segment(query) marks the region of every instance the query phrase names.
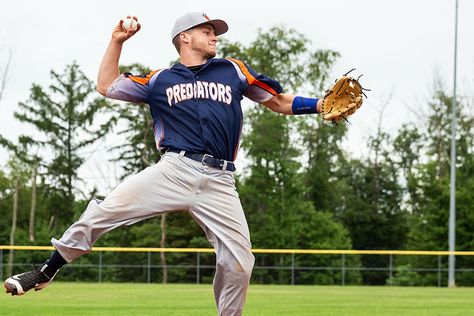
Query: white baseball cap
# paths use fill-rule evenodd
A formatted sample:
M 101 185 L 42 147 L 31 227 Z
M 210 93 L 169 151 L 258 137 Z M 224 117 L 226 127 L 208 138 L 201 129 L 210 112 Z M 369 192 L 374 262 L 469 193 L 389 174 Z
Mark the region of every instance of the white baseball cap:
M 205 13 L 201 12 L 189 12 L 177 19 L 174 26 L 172 30 L 171 36 L 172 40 L 178 35 L 183 32 L 199 25 L 208 23 L 214 26 L 216 36 L 223 34 L 228 31 L 228 26 L 226 22 L 219 19 L 215 19 L 211 20 Z

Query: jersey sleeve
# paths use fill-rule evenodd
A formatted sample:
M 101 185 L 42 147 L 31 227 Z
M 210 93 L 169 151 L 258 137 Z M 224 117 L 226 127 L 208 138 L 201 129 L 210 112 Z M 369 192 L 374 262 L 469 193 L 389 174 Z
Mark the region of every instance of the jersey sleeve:
M 136 76 L 129 73 L 124 73 L 118 76 L 107 89 L 106 97 L 110 98 L 135 103 L 148 103 L 150 89 L 151 89 L 159 71 L 156 70 L 145 76 Z
M 265 75 L 256 73 L 256 72 L 240 60 L 229 58 L 228 60 L 233 64 L 240 78 L 244 85 L 244 96 L 256 102 L 261 103 L 266 102 L 274 96 L 281 93 L 283 90 L 279 82 Z

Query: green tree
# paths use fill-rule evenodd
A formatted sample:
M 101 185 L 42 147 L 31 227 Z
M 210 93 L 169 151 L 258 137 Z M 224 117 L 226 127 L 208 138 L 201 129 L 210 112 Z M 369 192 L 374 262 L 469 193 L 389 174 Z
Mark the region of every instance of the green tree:
M 12 158 L 8 164 L 11 171 L 12 184 L 13 198 L 11 209 L 11 219 L 10 236 L 9 245 L 16 245 L 17 229 L 18 220 L 20 209 L 22 209 L 24 205 L 20 205 L 20 196 L 22 189 L 23 184 L 29 179 L 28 168 L 23 164 L 21 160 Z M 10 250 L 9 253 L 7 267 L 7 274 L 11 275 L 13 270 L 14 254 L 14 250 Z
M 323 123 L 320 118 L 312 117 L 308 117 L 301 120 L 300 126 L 304 151 L 307 155 L 307 159 L 305 165 L 305 184 L 308 189 L 308 197 L 313 203 L 315 208 L 319 210 L 329 211 L 338 217 L 342 207 L 342 203 L 340 197 L 340 188 L 343 184 L 345 180 L 342 169 L 347 166 L 346 155 L 342 148 L 342 141 L 347 131 L 347 127 L 341 124 L 338 128 L 334 128 L 334 126 Z
M 388 249 L 399 249 L 405 246 L 408 232 L 408 219 L 406 210 L 401 205 L 403 197 L 403 191 L 398 180 L 399 170 L 393 159 L 392 141 L 389 135 L 379 130 L 377 134 L 369 139 L 369 148 L 371 152 L 366 161 L 351 160 L 344 171 L 346 182 L 342 191 L 343 210 L 340 215 L 342 220 L 350 233 L 353 245 L 357 249 L 379 250 Z M 362 272 L 364 284 L 385 284 L 388 275 L 387 271 L 373 271 L 372 268 L 389 268 L 389 256 L 380 256 L 362 255 L 361 261 L 366 270 Z
M 0 134 L 0 145 L 10 150 L 15 160 L 19 162 L 29 170 L 31 174 L 31 184 L 32 188 L 31 197 L 31 202 L 29 222 L 29 229 L 28 229 L 30 241 L 34 242 L 35 240 L 36 213 L 37 197 L 37 185 L 38 171 L 41 166 L 41 157 L 37 153 L 39 148 L 37 146 L 31 138 L 24 136 L 20 136 L 16 145 L 4 138 Z M 36 149 L 36 153 L 31 152 L 33 148 Z
M 19 103 L 20 111 L 15 113 L 15 117 L 19 120 L 34 126 L 37 131 L 36 136 L 30 138 L 35 142 L 43 147 L 48 156 L 48 161 L 45 165 L 45 176 L 51 190 L 50 195 L 56 198 L 51 200 L 51 213 L 55 219 L 66 218 L 68 224 L 73 213 L 74 191 L 74 183 L 78 178 L 77 171 L 84 161 L 80 151 L 106 134 L 115 120 L 109 120 L 105 116 L 103 121 L 99 123 L 100 114 L 110 105 L 104 98 L 92 98 L 95 88 L 93 84 L 80 69 L 75 62 L 67 67 L 62 74 L 51 71 L 52 84 L 46 89 L 36 84 L 32 85 L 30 97 L 27 101 Z
M 409 244 L 409 248 L 425 250 L 448 250 L 448 230 L 450 187 L 450 140 L 451 126 L 452 96 L 446 93 L 442 85 L 438 84 L 434 87 L 433 98 L 429 101 L 428 114 L 426 118 L 426 128 L 423 132 L 425 143 L 426 161 L 418 164 L 416 170 L 416 177 L 414 181 L 419 198 L 422 202 L 416 204 L 416 211 L 412 217 Z M 473 190 L 474 164 L 473 156 L 474 146 L 474 117 L 469 112 L 468 98 L 460 98 L 457 103 L 456 166 L 456 250 L 472 250 L 473 242 L 471 233 L 474 228 L 472 220 L 474 216 L 472 211 L 473 199 L 472 194 Z M 436 258 L 420 258 L 413 263 L 415 267 L 432 267 L 437 265 Z M 457 257 L 457 268 L 470 267 L 474 262 L 468 257 Z M 461 273 L 463 277 L 457 279 L 459 285 L 470 285 L 474 284 L 474 279 L 469 273 L 463 274 Z M 437 275 L 427 275 L 417 280 L 423 284 L 437 284 Z M 447 266 L 447 261 L 442 263 Z
M 414 124 L 403 124 L 394 140 L 393 146 L 396 162 L 400 170 L 400 182 L 404 191 L 404 203 L 411 214 L 417 214 L 423 200 L 420 194 L 418 179 L 418 167 L 422 162 L 422 158 L 425 154 L 425 135 Z
M 11 226 L 11 221 L 9 220 L 11 215 L 11 208 L 13 195 L 14 191 L 11 188 L 11 182 L 8 175 L 3 168 L 0 171 L 0 214 L 1 218 L 5 220 L 0 221 L 0 244 L 7 244 L 9 239 L 9 234 Z

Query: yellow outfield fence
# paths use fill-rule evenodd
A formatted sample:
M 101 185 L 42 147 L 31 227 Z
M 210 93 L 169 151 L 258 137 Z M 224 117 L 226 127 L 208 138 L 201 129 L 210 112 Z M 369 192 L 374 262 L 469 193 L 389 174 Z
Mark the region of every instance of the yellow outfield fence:
M 308 280 L 308 276 L 318 274 L 322 277 L 317 280 L 332 278 L 332 284 L 352 284 L 354 273 L 381 273 L 385 275 L 388 283 L 400 274 L 397 269 L 404 266 L 411 272 L 430 277 L 429 285 L 443 286 L 447 281 L 446 257 L 452 254 L 468 263 L 469 256 L 474 256 L 474 251 L 426 251 L 404 250 L 349 250 L 315 249 L 251 249 L 258 259 L 254 268 L 254 274 L 258 276 L 263 274 L 286 275 L 278 282 L 286 284 L 307 284 L 302 279 Z M 154 282 L 169 271 L 183 270 L 180 275 L 186 275 L 185 280 L 198 283 L 207 282 L 211 279 L 214 268 L 214 248 L 155 248 L 133 247 L 93 247 L 91 260 L 81 258 L 68 265 L 66 269 L 87 269 L 88 280 L 107 281 L 116 280 L 115 275 L 117 269 L 136 269 L 143 278 L 137 281 L 150 283 Z M 11 251 L 54 251 L 53 246 L 18 246 L 0 245 L 0 280 L 4 275 L 4 270 L 10 273 L 13 269 L 20 271 L 31 266 L 31 262 L 15 262 L 10 258 L 6 260 Z M 132 264 L 124 264 L 118 260 L 114 260 L 114 256 L 106 253 L 125 253 L 145 253 L 144 257 L 135 257 Z M 357 255 L 387 256 L 379 262 L 385 263 L 374 266 L 362 266 Z M 412 259 L 406 256 L 427 256 L 424 266 L 411 267 L 410 263 Z M 456 271 L 474 281 L 474 269 L 469 266 L 466 268 L 458 267 Z M 161 262 L 163 253 L 171 253 L 182 254 L 167 261 Z M 75 272 L 75 280 L 82 280 L 82 274 Z M 279 255 L 278 260 L 270 259 L 275 255 Z M 27 258 L 39 258 L 35 254 Z M 396 256 L 398 265 L 394 264 Z M 314 280 L 315 284 L 321 284 Z
M 357 255 L 401 255 L 446 256 L 452 254 L 459 256 L 474 256 L 474 251 L 456 251 L 452 252 L 448 251 L 427 251 L 405 250 L 337 250 L 315 249 L 252 249 L 252 252 L 256 254 L 331 254 L 336 255 L 340 254 Z M 199 253 L 213 253 L 215 249 L 209 248 L 156 248 L 134 247 L 93 247 L 92 251 L 105 252 L 154 252 Z M 0 250 L 54 250 L 54 247 L 50 246 L 16 246 L 0 245 Z

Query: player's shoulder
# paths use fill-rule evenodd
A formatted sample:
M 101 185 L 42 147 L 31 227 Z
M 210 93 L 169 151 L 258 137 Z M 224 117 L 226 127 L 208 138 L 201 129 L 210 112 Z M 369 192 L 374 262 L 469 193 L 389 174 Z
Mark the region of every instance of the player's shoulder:
M 243 61 L 239 59 L 233 58 L 223 58 L 224 61 L 229 64 L 232 65 L 235 71 L 239 77 L 243 82 L 253 82 L 254 78 L 254 71 Z
M 235 58 L 224 58 L 224 60 L 228 63 L 232 64 L 234 67 L 234 68 L 238 69 L 243 72 L 248 72 L 250 68 L 251 69 L 247 63 L 239 59 Z
M 246 64 L 242 61 L 238 59 L 229 57 L 225 57 L 227 58 L 214 58 L 213 60 L 218 63 L 222 63 L 232 65 L 237 65 L 241 64 L 245 65 Z
M 243 61 L 235 58 L 220 58 L 214 60 L 218 63 L 223 63 L 228 65 L 235 69 L 237 72 L 238 73 L 247 73 L 249 68 L 247 64 Z
M 144 85 L 151 83 L 149 82 L 155 80 L 158 75 L 163 72 L 167 68 L 157 68 L 159 69 L 151 70 L 147 73 L 149 74 L 143 74 L 135 75 L 131 73 L 127 72 L 123 75 L 128 78 L 137 83 Z

